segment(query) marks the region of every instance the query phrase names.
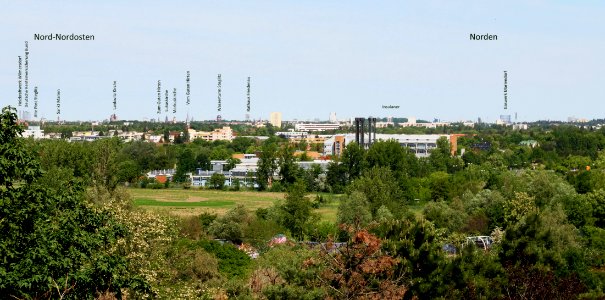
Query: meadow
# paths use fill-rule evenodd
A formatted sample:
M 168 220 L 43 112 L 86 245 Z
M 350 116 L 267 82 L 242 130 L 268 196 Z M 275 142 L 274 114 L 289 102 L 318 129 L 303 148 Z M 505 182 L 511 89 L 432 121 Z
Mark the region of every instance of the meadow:
M 221 215 L 240 204 L 244 206 L 252 212 L 259 208 L 268 208 L 277 202 L 284 199 L 286 193 L 247 191 L 226 191 L 202 189 L 152 189 L 130 188 L 128 190 L 132 197 L 135 205 L 147 209 L 167 212 L 173 215 L 182 216 L 198 215 L 204 212 L 213 213 Z M 321 217 L 325 221 L 335 222 L 339 203 L 340 195 L 332 195 L 320 193 L 328 201 L 315 210 Z M 317 194 L 313 193 L 308 195 L 310 199 L 314 200 Z

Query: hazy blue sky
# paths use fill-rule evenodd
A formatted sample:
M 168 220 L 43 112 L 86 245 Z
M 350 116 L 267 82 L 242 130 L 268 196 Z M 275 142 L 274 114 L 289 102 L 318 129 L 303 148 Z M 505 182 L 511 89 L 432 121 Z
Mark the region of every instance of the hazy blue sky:
M 244 119 L 246 105 L 245 84 L 247 76 L 252 76 L 252 117 L 267 119 L 270 111 L 282 111 L 284 119 L 326 119 L 333 110 L 339 118 L 358 116 L 437 118 L 445 120 L 481 119 L 493 121 L 503 112 L 503 69 L 508 71 L 509 113 L 518 112 L 519 120 L 564 119 L 570 117 L 605 118 L 605 1 L 599 1 L 330 1 L 251 1 L 91 1 L 0 1 L 0 105 L 17 105 L 17 55 L 23 55 L 25 40 L 30 44 L 30 111 L 33 104 L 33 85 L 39 88 L 40 115 L 55 120 L 56 90 L 60 88 L 62 95 L 62 119 L 77 120 L 106 119 L 112 112 L 112 81 L 118 80 L 118 116 L 123 119 L 156 118 L 157 80 L 162 80 L 164 89 L 178 88 L 177 118 L 185 119 L 185 73 L 190 69 L 192 83 L 190 113 L 196 120 L 216 118 L 216 75 L 222 73 L 223 114 L 224 119 Z M 33 41 L 35 33 L 94 34 L 95 41 Z M 469 33 L 497 34 L 498 41 L 469 41 Z M 398 110 L 383 109 L 382 105 L 400 105 Z

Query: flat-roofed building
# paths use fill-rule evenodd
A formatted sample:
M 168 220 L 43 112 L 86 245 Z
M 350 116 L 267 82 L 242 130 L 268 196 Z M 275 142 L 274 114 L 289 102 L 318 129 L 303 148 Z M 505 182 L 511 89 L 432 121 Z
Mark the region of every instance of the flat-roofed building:
M 312 132 L 318 132 L 330 130 L 336 130 L 340 129 L 340 124 L 328 123 L 298 123 L 296 124 L 295 125 L 295 130 L 297 131 Z
M 437 140 L 440 138 L 445 137 L 452 146 L 451 140 L 452 135 L 429 134 L 419 135 L 411 134 L 413 135 L 403 134 L 377 134 L 375 139 L 385 141 L 390 140 L 394 140 L 400 144 L 401 146 L 409 148 L 418 157 L 424 157 L 429 156 L 431 151 L 437 147 Z M 330 155 L 339 156 L 347 145 L 354 141 L 355 141 L 355 134 L 339 134 L 327 139 L 324 143 L 324 155 Z
M 231 141 L 233 138 L 233 132 L 231 128 L 227 126 L 208 132 L 201 131 L 197 131 L 193 129 L 188 129 L 189 139 L 192 141 L 196 139 L 202 139 L 207 141 L 224 140 Z
M 22 134 L 22 137 L 27 138 L 32 137 L 30 138 L 37 139 L 43 139 L 44 137 L 44 130 L 41 129 L 40 126 L 28 126 L 28 129 L 25 129 Z

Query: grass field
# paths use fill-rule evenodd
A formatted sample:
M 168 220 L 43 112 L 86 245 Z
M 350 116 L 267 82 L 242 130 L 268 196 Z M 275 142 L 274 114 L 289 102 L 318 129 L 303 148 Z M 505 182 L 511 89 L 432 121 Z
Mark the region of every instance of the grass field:
M 232 208 L 240 204 L 253 211 L 259 208 L 268 208 L 278 201 L 284 199 L 285 193 L 245 191 L 227 191 L 205 190 L 192 189 L 188 190 L 182 189 L 150 189 L 130 188 L 128 190 L 134 200 L 135 205 L 149 209 L 165 211 L 171 214 L 181 216 L 199 215 L 203 212 L 215 213 L 220 215 Z M 314 211 L 319 213 L 325 221 L 335 221 L 338 205 L 338 196 L 328 196 L 331 200 Z M 314 193 L 308 197 L 315 197 Z

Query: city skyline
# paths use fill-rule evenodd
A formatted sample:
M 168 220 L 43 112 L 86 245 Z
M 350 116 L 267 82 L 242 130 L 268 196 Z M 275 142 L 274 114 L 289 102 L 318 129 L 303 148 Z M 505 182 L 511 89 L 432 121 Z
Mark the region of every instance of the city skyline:
M 57 90 L 61 91 L 61 120 L 103 120 L 113 113 L 113 87 L 117 81 L 117 116 L 121 119 L 172 118 L 173 112 L 157 114 L 157 81 L 162 80 L 162 89 L 177 93 L 177 119 L 213 120 L 217 114 L 217 75 L 221 74 L 222 119 L 244 120 L 247 112 L 247 78 L 251 77 L 251 119 L 268 119 L 270 112 L 281 111 L 285 120 L 327 119 L 330 112 L 336 112 L 339 119 L 358 116 L 405 117 L 415 116 L 419 119 L 456 121 L 481 119 L 493 123 L 501 114 L 518 115 L 519 121 L 564 120 L 571 116 L 590 119 L 605 118 L 605 92 L 601 87 L 605 81 L 605 39 L 604 4 L 594 1 L 575 3 L 537 1 L 500 3 L 427 1 L 422 3 L 391 1 L 371 4 L 355 1 L 342 4 L 335 1 L 314 1 L 304 3 L 265 1 L 194 2 L 184 1 L 175 3 L 143 2 L 122 3 L 114 1 L 93 4 L 70 1 L 59 3 L 6 2 L 0 16 L 3 33 L 0 37 L 0 104 L 17 106 L 18 56 L 24 58 L 25 40 L 29 49 L 29 112 L 33 115 L 34 86 L 38 88 L 39 116 L 55 121 Z M 61 41 L 34 40 L 34 34 L 94 35 L 94 40 Z M 186 109 L 186 72 L 190 72 L 191 103 Z M 504 111 L 504 71 L 506 71 L 508 111 Z M 473 35 L 495 35 L 498 39 L 472 40 Z

